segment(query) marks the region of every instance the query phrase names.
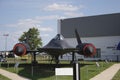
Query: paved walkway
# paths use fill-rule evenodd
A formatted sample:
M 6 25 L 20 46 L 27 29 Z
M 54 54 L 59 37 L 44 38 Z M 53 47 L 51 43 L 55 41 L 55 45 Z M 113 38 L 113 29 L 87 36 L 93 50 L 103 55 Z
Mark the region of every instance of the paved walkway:
M 107 69 L 102 72 L 94 77 L 89 80 L 112 80 L 112 79 L 117 72 L 120 68 L 120 64 L 114 64 L 114 65 Z
M 114 65 L 107 69 L 102 72 L 94 77 L 89 80 L 112 80 L 112 79 L 117 72 L 120 68 L 120 64 L 114 64 Z M 12 80 L 29 80 L 31 79 L 24 78 L 14 73 L 12 73 L 2 69 L 0 69 L 0 74 L 2 74 L 2 75 L 7 77 L 11 79 Z
M 0 69 L 0 74 L 7 77 L 12 80 L 29 80 L 31 79 L 24 78 L 14 73 L 6 71 L 7 70 Z

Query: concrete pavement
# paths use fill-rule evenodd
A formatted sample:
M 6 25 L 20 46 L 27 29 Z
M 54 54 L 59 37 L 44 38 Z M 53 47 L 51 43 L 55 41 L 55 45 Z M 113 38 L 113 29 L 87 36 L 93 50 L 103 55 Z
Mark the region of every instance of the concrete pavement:
M 6 71 L 7 70 L 0 69 L 0 74 L 6 77 L 7 77 L 12 80 L 31 80 L 26 78 L 25 78 L 18 75 L 14 73 Z
M 112 79 L 117 72 L 120 68 L 120 64 L 114 64 L 114 65 L 107 69 L 102 72 L 94 77 L 89 80 L 112 80 Z

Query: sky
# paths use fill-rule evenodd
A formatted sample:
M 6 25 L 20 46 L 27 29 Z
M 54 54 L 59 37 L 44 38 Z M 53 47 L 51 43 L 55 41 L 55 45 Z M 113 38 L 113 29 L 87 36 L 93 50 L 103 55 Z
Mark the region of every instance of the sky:
M 18 39 L 23 33 L 24 32 L 29 30 L 29 28 L 35 27 L 36 29 L 37 27 L 40 33 L 40 37 L 42 38 L 43 46 L 49 42 L 57 33 L 57 28 L 58 20 L 61 19 L 71 18 L 78 17 L 90 16 L 97 15 L 107 14 L 116 13 L 120 13 L 120 0 L 0 0 L 0 51 L 5 50 L 11 50 L 15 44 L 19 42 Z

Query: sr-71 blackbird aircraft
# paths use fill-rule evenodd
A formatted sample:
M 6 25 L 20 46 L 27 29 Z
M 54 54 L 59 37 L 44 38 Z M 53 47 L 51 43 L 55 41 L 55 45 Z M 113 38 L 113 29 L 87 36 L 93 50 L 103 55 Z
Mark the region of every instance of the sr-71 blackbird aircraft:
M 14 47 L 12 51 L 12 52 L 18 56 L 23 56 L 29 53 L 33 53 L 34 54 L 34 58 L 33 63 L 34 63 L 38 62 L 36 60 L 36 52 L 42 53 L 43 52 L 44 52 L 52 56 L 52 58 L 54 58 L 56 63 L 58 64 L 59 62 L 59 56 L 63 56 L 61 55 L 68 53 L 72 53 L 72 61 L 74 61 L 75 52 L 76 53 L 77 53 L 81 55 L 87 56 L 91 56 L 95 55 L 96 51 L 96 49 L 94 45 L 90 43 L 82 43 L 82 42 L 78 33 L 76 29 L 75 32 L 75 33 L 78 45 L 75 47 L 70 46 L 64 39 L 62 35 L 58 34 L 57 33 L 56 37 L 51 40 L 48 44 L 41 48 L 39 48 L 36 50 L 30 50 L 29 45 L 26 43 L 17 43 Z

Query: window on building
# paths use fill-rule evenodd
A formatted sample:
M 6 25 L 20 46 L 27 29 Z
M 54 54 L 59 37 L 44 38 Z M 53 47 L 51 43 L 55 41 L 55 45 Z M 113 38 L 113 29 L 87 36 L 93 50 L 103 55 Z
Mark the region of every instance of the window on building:
M 98 48 L 96 50 L 96 54 L 92 57 L 95 58 L 101 58 L 101 50 L 102 49 Z

